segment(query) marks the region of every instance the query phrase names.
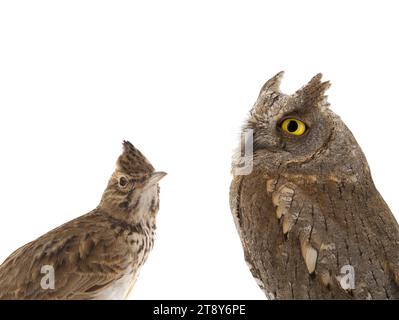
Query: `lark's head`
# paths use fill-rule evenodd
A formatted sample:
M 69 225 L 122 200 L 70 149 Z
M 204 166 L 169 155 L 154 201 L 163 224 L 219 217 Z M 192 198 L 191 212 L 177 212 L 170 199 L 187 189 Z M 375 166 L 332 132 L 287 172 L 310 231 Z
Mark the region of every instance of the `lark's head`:
M 313 176 L 313 175 L 330 177 L 334 175 L 339 180 L 345 176 L 351 176 L 368 170 L 367 163 L 356 141 L 351 133 L 340 118 L 330 110 L 325 93 L 330 86 L 329 81 L 322 81 L 322 74 L 317 74 L 305 85 L 292 94 L 285 94 L 280 91 L 280 85 L 283 75 L 282 71 L 270 79 L 263 85 L 258 98 L 252 109 L 243 129 L 243 133 L 251 132 L 253 135 L 243 134 L 244 139 L 250 139 L 253 151 L 253 166 L 260 168 L 273 176 L 283 173 L 290 173 L 305 176 Z M 241 145 L 247 144 L 249 140 L 241 141 Z
M 103 194 L 100 204 L 100 207 L 113 217 L 128 223 L 135 223 L 145 219 L 155 219 L 159 206 L 159 187 L 158 182 L 167 174 L 164 172 L 156 172 L 150 162 L 145 158 L 143 154 L 128 141 L 123 141 L 123 152 L 119 157 L 116 164 L 116 168 L 110 179 L 107 187 Z

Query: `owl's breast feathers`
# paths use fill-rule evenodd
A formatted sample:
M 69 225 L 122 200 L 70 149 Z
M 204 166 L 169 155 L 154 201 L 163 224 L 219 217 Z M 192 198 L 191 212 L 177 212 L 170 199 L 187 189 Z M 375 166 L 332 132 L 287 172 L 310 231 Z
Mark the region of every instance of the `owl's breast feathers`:
M 255 278 L 268 297 L 280 299 L 321 299 L 328 298 L 351 299 L 399 299 L 399 227 L 392 214 L 373 184 L 346 183 L 334 180 L 322 181 L 305 179 L 302 184 L 285 177 L 268 178 L 260 172 L 254 172 L 249 175 L 234 177 L 230 192 L 230 203 L 235 222 L 243 244 L 245 257 Z
M 146 259 L 152 247 L 154 231 L 149 225 L 127 225 L 94 210 L 90 213 L 69 222 L 53 230 L 34 241 L 20 248 L 8 257 L 0 267 L 0 299 L 108 299 L 113 298 L 120 299 L 125 298 L 131 288 L 139 269 Z M 45 275 L 42 268 L 49 266 L 53 269 L 54 275 L 54 288 L 43 288 L 42 282 Z

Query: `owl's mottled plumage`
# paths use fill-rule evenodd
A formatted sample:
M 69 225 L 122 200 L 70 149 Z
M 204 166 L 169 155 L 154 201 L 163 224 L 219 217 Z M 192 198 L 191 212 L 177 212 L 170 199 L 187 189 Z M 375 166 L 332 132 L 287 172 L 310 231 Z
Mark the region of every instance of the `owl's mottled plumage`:
M 233 179 L 230 192 L 230 205 L 242 243 L 246 260 L 254 277 L 269 299 L 399 299 L 399 227 L 393 215 L 374 185 L 366 159 L 352 134 L 339 117 L 330 110 L 324 94 L 330 83 L 321 81 L 321 74 L 316 75 L 307 85 L 291 95 L 280 93 L 279 85 L 283 74 L 281 71 L 264 85 L 242 131 L 253 130 L 253 156 L 252 171 L 243 175 L 238 174 L 239 162 L 233 160 Z M 281 122 L 288 117 L 302 120 L 308 128 L 304 135 L 297 136 L 284 132 L 281 128 Z M 348 285 L 346 272 L 352 267 L 354 272 L 354 284 Z
M 153 246 L 156 218 L 159 207 L 159 189 L 158 182 L 166 173 L 156 172 L 147 159 L 130 142 L 124 141 L 124 151 L 118 159 L 116 169 L 110 179 L 98 207 L 87 214 L 68 222 L 20 248 L 10 255 L 0 266 L 0 299 L 125 299 L 133 287 L 139 271 Z M 54 289 L 44 288 L 41 284 L 43 266 L 53 266 L 55 284 Z

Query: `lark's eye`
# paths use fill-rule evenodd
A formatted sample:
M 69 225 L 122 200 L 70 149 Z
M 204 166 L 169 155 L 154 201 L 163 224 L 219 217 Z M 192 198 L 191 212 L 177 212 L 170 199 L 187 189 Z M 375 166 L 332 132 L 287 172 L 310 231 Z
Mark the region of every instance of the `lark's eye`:
M 119 178 L 118 182 L 120 187 L 126 187 L 128 183 L 128 179 L 125 177 L 123 176 Z
M 306 131 L 307 128 L 305 123 L 297 119 L 291 118 L 287 118 L 289 119 L 285 119 L 281 124 L 281 126 L 282 130 L 290 134 L 294 135 L 299 136 L 303 135 Z

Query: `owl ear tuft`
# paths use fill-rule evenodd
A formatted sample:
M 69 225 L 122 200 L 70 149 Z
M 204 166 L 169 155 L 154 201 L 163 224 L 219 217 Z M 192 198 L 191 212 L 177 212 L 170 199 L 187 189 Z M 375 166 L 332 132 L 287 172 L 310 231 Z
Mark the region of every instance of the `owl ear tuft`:
M 250 117 L 248 121 L 254 123 L 258 122 L 260 118 L 264 117 L 266 110 L 273 104 L 274 95 L 278 95 L 281 94 L 280 87 L 281 81 L 285 71 L 281 71 L 275 75 L 267 81 L 262 87 L 259 94 L 258 98 L 250 112 Z M 273 101 L 270 101 L 271 98 Z
M 281 71 L 278 73 L 266 82 L 262 87 L 260 91 L 260 96 L 270 94 L 274 92 L 280 93 L 280 87 L 281 81 L 283 77 L 284 73 L 284 71 Z
M 305 106 L 328 106 L 327 97 L 325 94 L 326 90 L 332 85 L 329 81 L 321 82 L 322 75 L 323 74 L 319 73 L 311 79 L 308 83 L 296 92 L 296 95 L 301 98 L 302 102 Z

